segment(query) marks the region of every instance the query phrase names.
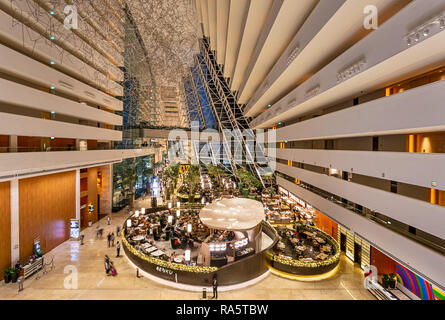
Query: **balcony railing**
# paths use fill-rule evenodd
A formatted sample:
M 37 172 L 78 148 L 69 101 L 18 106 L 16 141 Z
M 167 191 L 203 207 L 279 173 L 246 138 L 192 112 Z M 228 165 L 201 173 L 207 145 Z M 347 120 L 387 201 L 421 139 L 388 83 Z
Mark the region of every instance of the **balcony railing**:
M 442 254 L 445 254 L 445 240 L 441 239 L 429 234 L 430 238 L 437 238 L 434 242 L 421 236 L 413 234 L 408 231 L 397 226 L 398 225 L 406 225 L 401 222 L 388 217 L 380 213 L 376 212 L 345 199 L 347 201 L 342 201 L 339 196 L 333 194 L 301 181 L 298 186 L 318 195 L 319 196 L 365 218 L 370 220 L 405 237 L 409 238 Z M 284 174 L 278 173 L 280 177 L 295 184 L 295 179 Z M 389 225 L 388 221 L 393 221 Z

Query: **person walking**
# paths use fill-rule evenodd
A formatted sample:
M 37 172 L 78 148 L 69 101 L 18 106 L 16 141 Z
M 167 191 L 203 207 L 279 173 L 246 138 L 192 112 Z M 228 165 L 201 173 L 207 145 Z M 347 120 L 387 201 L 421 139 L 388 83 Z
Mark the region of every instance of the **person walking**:
M 218 299 L 218 293 L 217 291 L 218 287 L 218 283 L 216 275 L 214 275 L 212 283 L 213 292 L 213 296 L 212 299 Z
M 110 260 L 108 256 L 109 255 L 105 255 L 104 262 L 105 270 L 107 275 L 110 275 Z
M 117 253 L 116 257 L 120 257 L 120 243 L 118 240 L 116 244 L 116 249 Z
M 107 237 L 108 247 L 110 247 L 111 243 L 111 233 L 108 233 Z
M 111 246 L 114 247 L 114 243 L 115 237 L 114 233 L 111 233 Z
M 117 275 L 117 272 L 113 262 L 111 260 L 110 263 L 111 274 L 113 277 Z
M 116 235 L 119 236 L 120 236 L 120 226 L 118 226 L 120 225 L 116 226 Z
M 108 225 L 110 225 L 110 217 L 108 215 L 107 220 Z

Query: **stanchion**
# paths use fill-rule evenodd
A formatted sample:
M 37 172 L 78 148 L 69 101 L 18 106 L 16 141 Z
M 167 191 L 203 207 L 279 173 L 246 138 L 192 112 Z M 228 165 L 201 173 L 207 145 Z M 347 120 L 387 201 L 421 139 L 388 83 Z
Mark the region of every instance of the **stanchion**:
M 207 295 L 206 288 L 203 288 L 202 294 L 202 298 L 205 299 L 207 298 Z
M 18 292 L 20 292 L 24 290 L 23 285 L 23 283 L 24 277 L 22 276 L 23 277 L 19 277 L 17 281 L 18 285 Z

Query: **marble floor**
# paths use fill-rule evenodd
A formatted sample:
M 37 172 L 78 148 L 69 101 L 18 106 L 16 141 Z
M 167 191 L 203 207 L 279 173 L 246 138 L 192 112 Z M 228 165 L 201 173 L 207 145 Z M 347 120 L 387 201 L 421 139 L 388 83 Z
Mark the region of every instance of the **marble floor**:
M 111 231 L 115 231 L 117 225 L 122 225 L 126 215 L 122 212 L 112 214 L 111 225 L 107 225 L 106 218 L 82 232 L 85 236 L 84 245 L 77 241 L 67 241 L 50 252 L 46 255 L 47 259 L 53 256 L 55 269 L 37 279 L 35 275 L 24 282 L 24 290 L 18 293 L 18 284 L 6 284 L 2 281 L 0 285 L 0 299 L 40 299 L 61 300 L 84 299 L 88 300 L 101 299 L 107 300 L 114 299 L 178 299 L 195 300 L 202 299 L 202 292 L 184 292 L 157 283 L 146 278 L 136 278 L 136 271 L 127 261 L 125 257 L 115 258 L 116 254 L 115 248 L 108 248 L 105 235 L 102 239 L 95 239 L 95 229 L 97 224 L 104 228 L 104 235 Z M 301 282 L 286 279 L 270 274 L 261 282 L 245 288 L 233 291 L 219 293 L 219 298 L 227 300 L 351 300 L 369 300 L 374 298 L 368 291 L 363 288 L 363 274 L 360 268 L 345 257 L 342 257 L 339 272 L 330 279 L 318 282 Z M 105 276 L 103 260 L 106 253 L 114 262 L 118 273 L 117 277 Z M 77 288 L 72 288 L 75 283 L 74 279 L 77 273 Z

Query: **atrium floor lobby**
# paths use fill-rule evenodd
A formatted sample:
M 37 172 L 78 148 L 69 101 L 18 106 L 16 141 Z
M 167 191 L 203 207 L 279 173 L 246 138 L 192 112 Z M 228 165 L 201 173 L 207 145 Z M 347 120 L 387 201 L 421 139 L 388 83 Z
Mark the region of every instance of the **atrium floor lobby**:
M 122 226 L 127 213 L 122 212 L 112 214 L 111 225 L 107 225 L 106 218 L 97 223 L 104 228 L 104 235 L 102 239 L 95 239 L 96 224 L 83 231 L 85 235 L 84 246 L 77 241 L 67 241 L 45 255 L 47 262 L 53 255 L 55 268 L 44 275 L 40 272 L 41 278 L 37 280 L 35 275 L 24 281 L 24 291 L 18 292 L 18 283 L 0 284 L 0 299 L 47 299 L 62 300 L 83 299 L 88 300 L 101 299 L 105 300 L 116 299 L 170 299 L 180 299 L 197 300 L 202 299 L 202 293 L 182 291 L 158 283 L 144 277 L 137 278 L 135 268 L 131 266 L 121 248 L 121 258 L 116 258 L 116 251 L 115 247 L 108 248 L 106 236 L 109 232 L 116 232 L 116 225 Z M 373 296 L 363 287 L 363 273 L 359 267 L 343 256 L 340 263 L 339 271 L 332 278 L 317 282 L 303 282 L 285 279 L 270 273 L 266 278 L 246 288 L 218 293 L 218 298 L 226 300 L 317 300 L 374 300 Z M 65 289 L 64 282 L 71 272 L 63 273 L 66 266 L 74 266 L 78 272 L 78 289 Z M 119 274 L 115 277 L 105 275 L 103 258 L 106 253 L 113 261 Z M 209 291 L 208 297 L 212 295 Z

